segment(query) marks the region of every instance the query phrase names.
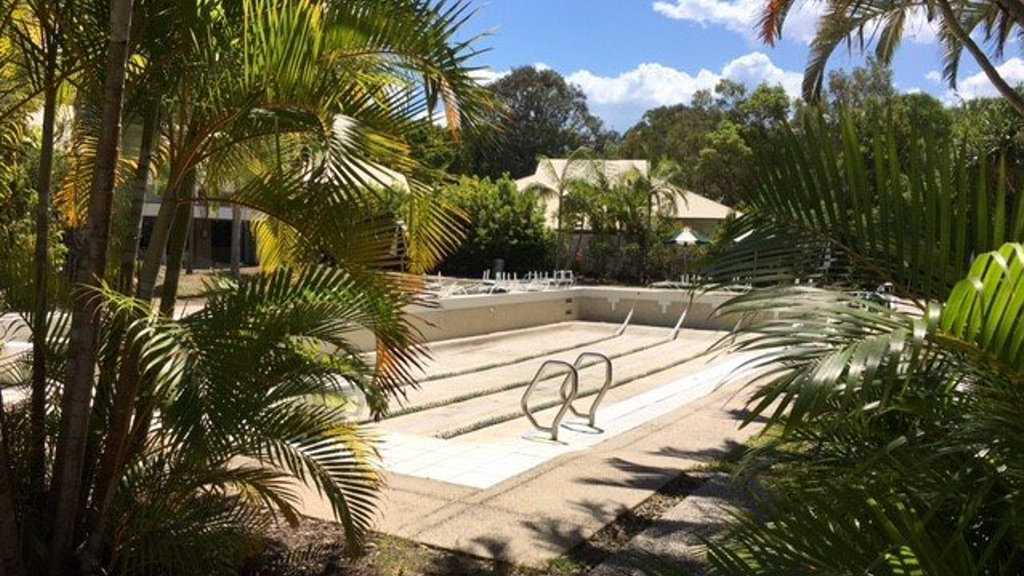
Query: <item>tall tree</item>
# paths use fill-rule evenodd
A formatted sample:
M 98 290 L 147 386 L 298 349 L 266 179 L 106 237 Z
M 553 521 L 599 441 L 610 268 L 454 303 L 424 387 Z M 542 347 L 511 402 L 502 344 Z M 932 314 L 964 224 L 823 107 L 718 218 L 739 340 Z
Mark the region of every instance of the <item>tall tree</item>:
M 680 104 L 655 108 L 645 112 L 639 122 L 625 132 L 622 142 L 617 151 L 617 155 L 624 158 L 668 158 L 674 160 L 683 166 L 691 165 L 702 147 L 701 141 L 704 134 L 713 130 L 725 115 L 710 101 L 708 106 Z
M 326 252 L 338 266 L 371 287 L 392 282 L 376 275 L 378 268 L 406 255 L 413 271 L 433 265 L 452 244 L 452 217 L 445 205 L 412 201 L 420 210 L 404 214 L 407 253 L 397 256 L 390 250 L 396 225 L 392 216 L 377 218 L 367 215 L 382 179 L 380 165 L 405 178 L 410 198 L 423 194 L 426 187 L 420 178 L 433 172 L 406 155 L 402 135 L 430 121 L 419 117 L 443 99 L 451 131 L 474 123 L 489 100 L 462 64 L 471 52 L 467 45 L 450 43 L 467 4 L 441 4 L 412 0 L 382 6 L 369 1 L 331 8 L 314 1 L 281 2 L 254 0 L 242 4 L 242 19 L 232 19 L 216 6 L 203 7 L 189 23 L 200 28 L 193 34 L 210 42 L 192 47 L 202 66 L 187 65 L 165 98 L 172 122 L 168 127 L 168 181 L 140 274 L 136 296 L 149 302 L 164 249 L 168 252 L 159 314 L 172 317 L 193 204 L 203 200 L 253 208 L 308 244 L 316 261 Z M 141 450 L 155 412 L 152 383 L 143 381 L 137 351 L 131 350 L 122 364 L 98 468 L 97 487 L 93 499 L 97 520 L 86 552 L 93 558 L 99 553 L 127 457 Z M 394 360 L 378 368 L 384 390 L 405 375 L 403 351 L 398 350 Z M 344 493 L 334 499 L 340 520 L 350 525 L 351 538 L 358 539 L 365 527 L 346 506 Z M 410 73 L 424 78 L 423 84 L 398 90 Z M 228 178 L 229 185 L 217 186 L 217 178 Z M 360 31 L 354 35 L 334 33 L 346 29 Z M 368 53 L 385 55 L 384 59 L 362 57 Z M 408 287 L 392 287 L 401 296 Z
M 662 160 L 657 162 L 645 173 L 635 169 L 625 175 L 623 185 L 630 189 L 630 194 L 641 197 L 646 209 L 640 233 L 640 282 L 647 282 L 648 262 L 651 245 L 655 240 L 656 217 L 670 216 L 675 214 L 679 203 L 686 204 L 685 193 L 681 185 L 683 175 L 678 164 L 670 160 Z
M 504 116 L 497 122 L 497 133 L 469 135 L 464 155 L 458 167 L 460 172 L 496 178 L 507 172 L 513 179 L 533 174 L 540 156 L 556 158 L 564 157 L 580 147 L 586 147 L 601 153 L 615 138 L 588 109 L 585 95 L 580 88 L 569 83 L 556 71 L 528 66 L 514 69 L 488 86 L 505 109 Z
M 111 0 L 106 66 L 102 96 L 102 113 L 90 194 L 87 228 L 84 240 L 84 263 L 77 278 L 80 288 L 73 300 L 70 345 L 71 352 L 68 383 L 63 396 L 60 440 L 57 447 L 53 490 L 54 514 L 52 523 L 49 573 L 54 576 L 65 573 L 70 557 L 80 504 L 83 497 L 82 477 L 91 407 L 99 329 L 98 304 L 89 287 L 100 287 L 105 276 L 115 171 L 119 156 L 122 108 L 133 4 L 133 0 Z
M 189 574 L 208 560 L 224 570 L 236 569 L 268 518 L 297 519 L 292 480 L 304 482 L 324 495 L 353 545 L 358 545 L 373 521 L 381 478 L 372 461 L 372 443 L 349 418 L 339 381 L 360 386 L 376 413 L 406 384 L 423 347 L 403 311 L 423 286 L 415 277 L 389 272 L 399 266 L 415 272 L 436 264 L 459 240 L 456 212 L 429 194 L 437 170 L 412 157 L 406 136 L 429 123 L 429 111 L 443 104 L 452 134 L 481 122 L 493 101 L 470 75 L 473 44 L 455 40 L 469 12 L 469 2 L 273 0 L 192 3 L 112 1 L 98 16 L 107 31 L 103 71 L 77 82 L 84 146 L 68 150 L 89 176 L 82 253 L 70 314 L 51 311 L 48 348 L 56 366 L 47 379 L 45 414 L 60 426 L 46 426 L 46 457 L 53 481 L 40 526 L 18 523 L 36 511 L 25 505 L 33 485 L 26 473 L 27 408 L 1 406 L 0 445 L 0 560 L 4 574 L 18 574 L 26 563 L 34 573 Z M 303 248 L 287 255 L 295 268 L 214 286 L 204 309 L 186 318 L 171 317 L 176 291 L 166 288 L 162 315 L 130 294 L 130 276 L 105 263 L 111 250 L 113 184 L 137 200 L 145 186 L 147 156 L 167 157 L 169 177 L 163 205 L 172 217 L 206 201 L 258 210 Z M 7 257 L 0 258 L 0 294 L 21 313 L 32 309 L 24 294 L 33 274 L 27 257 L 19 277 Z M 186 38 L 188 52 L 179 52 L 172 68 L 141 41 L 127 42 L 156 21 L 181 34 L 154 34 L 154 42 Z M 125 162 L 118 149 L 125 109 L 143 122 L 140 163 Z M 369 363 L 349 339 L 353 329 L 373 332 L 377 358 Z M 380 186 L 402 183 L 403 212 L 382 209 Z M 101 45 L 93 29 L 73 27 L 70 40 Z M 154 74 L 170 77 L 164 91 L 153 91 L 144 78 Z M 192 182 L 202 180 L 204 198 L 194 196 Z M 231 186 L 212 186 L 217 177 L 229 177 Z M 6 122 L 0 122 L 0 138 L 9 143 Z M 154 103 L 167 115 L 147 114 Z M 169 239 L 153 248 L 159 257 Z M 29 353 L 14 360 L 31 363 Z
M 60 92 L 65 80 L 88 54 L 79 53 L 83 46 L 69 40 L 68 30 L 88 26 L 87 17 L 81 16 L 82 7 L 70 0 L 33 0 L 10 3 L 11 10 L 19 13 L 6 24 L 7 37 L 18 52 L 18 57 L 6 60 L 22 69 L 20 77 L 28 80 L 31 86 L 30 93 L 42 95 L 41 126 L 37 172 L 35 176 L 37 201 L 35 222 L 34 305 L 32 312 L 33 382 L 31 401 L 32 443 L 30 472 L 39 490 L 31 498 L 38 506 L 47 486 L 44 471 L 44 447 L 45 393 L 48 368 L 46 342 L 48 311 L 53 303 L 49 301 L 51 256 L 51 222 L 53 177 L 56 148 L 56 127 Z
M 751 147 L 785 125 L 790 118 L 792 103 L 782 87 L 760 84 L 751 93 L 741 84 L 723 79 L 712 91 L 704 90 L 695 95 L 690 105 L 683 104 L 650 110 L 625 135 L 616 155 L 627 158 L 643 158 L 655 162 L 666 158 L 677 165 L 679 184 L 711 198 L 732 205 L 740 198 L 737 189 L 750 186 L 753 172 L 753 155 Z

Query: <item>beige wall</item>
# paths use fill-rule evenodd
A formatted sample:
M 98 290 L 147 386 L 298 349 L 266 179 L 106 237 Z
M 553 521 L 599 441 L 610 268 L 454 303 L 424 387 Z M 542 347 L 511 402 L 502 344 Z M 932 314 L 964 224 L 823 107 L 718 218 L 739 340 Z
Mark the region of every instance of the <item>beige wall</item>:
M 429 342 L 543 325 L 572 320 L 615 323 L 622 323 L 632 308 L 636 307 L 630 324 L 674 327 L 690 295 L 680 290 L 662 289 L 606 287 L 576 287 L 562 290 L 535 293 L 457 296 L 439 300 L 435 308 L 410 307 L 408 311 L 414 324 Z M 726 300 L 727 294 L 709 293 L 697 296 L 690 306 L 684 326 L 697 329 L 731 329 L 735 324 L 735 320 L 712 317 L 716 307 Z M 372 348 L 373 340 L 369 333 L 363 332 L 353 337 L 356 344 L 367 351 Z
M 695 296 L 691 303 L 689 294 L 681 290 L 603 287 L 581 288 L 582 293 L 579 299 L 579 320 L 606 322 L 621 322 L 633 307 L 634 312 L 631 322 L 635 324 L 674 327 L 685 307 L 689 309 L 683 326 L 688 328 L 703 329 L 731 329 L 736 322 L 726 319 L 713 317 L 716 307 L 726 300 L 729 295 L 712 293 Z

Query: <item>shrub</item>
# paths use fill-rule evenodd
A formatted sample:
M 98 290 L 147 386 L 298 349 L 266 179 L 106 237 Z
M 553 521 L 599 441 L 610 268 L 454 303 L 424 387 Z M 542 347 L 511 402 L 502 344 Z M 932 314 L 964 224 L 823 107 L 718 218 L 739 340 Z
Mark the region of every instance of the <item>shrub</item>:
M 505 259 L 505 271 L 520 272 L 547 268 L 552 264 L 553 242 L 544 225 L 543 205 L 535 193 L 518 191 L 514 182 L 507 175 L 497 180 L 463 177 L 456 183 L 445 188 L 442 192 L 444 198 L 462 211 L 467 220 L 466 237 L 460 247 L 445 260 L 440 269 L 443 273 L 452 275 L 475 276 L 492 267 L 492 262 L 497 258 Z

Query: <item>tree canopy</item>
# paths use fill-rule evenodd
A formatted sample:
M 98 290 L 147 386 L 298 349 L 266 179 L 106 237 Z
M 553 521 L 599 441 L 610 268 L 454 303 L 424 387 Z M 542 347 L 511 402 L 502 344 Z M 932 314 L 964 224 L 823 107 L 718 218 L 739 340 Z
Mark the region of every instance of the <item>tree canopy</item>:
M 538 156 L 563 157 L 583 146 L 601 153 L 617 136 L 605 128 L 601 120 L 589 112 L 585 95 L 580 88 L 569 83 L 555 70 L 525 66 L 514 69 L 488 86 L 496 98 L 505 108 L 493 131 L 468 135 L 464 153 L 457 168 L 458 172 L 496 178 L 507 172 L 515 179 L 534 173 Z

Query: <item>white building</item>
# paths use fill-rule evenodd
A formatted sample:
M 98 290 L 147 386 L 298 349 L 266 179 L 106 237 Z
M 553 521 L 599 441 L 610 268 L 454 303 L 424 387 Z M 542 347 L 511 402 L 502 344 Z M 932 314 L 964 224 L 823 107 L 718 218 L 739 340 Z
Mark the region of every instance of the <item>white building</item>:
M 595 181 L 603 169 L 605 179 L 614 184 L 635 169 L 646 176 L 651 168 L 647 160 L 588 160 L 570 162 L 566 159 L 546 159 L 541 161 L 533 175 L 516 180 L 517 189 L 523 191 L 535 185 L 539 185 L 556 190 L 559 180 L 580 179 Z M 670 217 L 679 224 L 680 230 L 688 228 L 705 237 L 710 237 L 721 222 L 734 212 L 732 208 L 690 191 L 685 191 L 683 195 L 677 198 L 674 215 Z M 549 228 L 556 228 L 559 199 L 555 196 L 541 199 L 545 202 L 545 217 Z

